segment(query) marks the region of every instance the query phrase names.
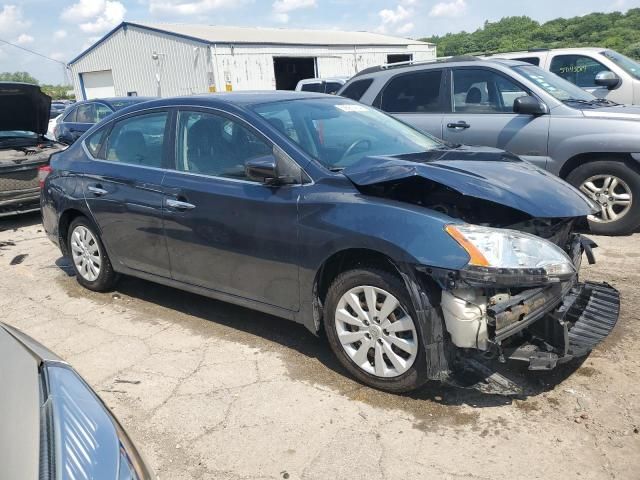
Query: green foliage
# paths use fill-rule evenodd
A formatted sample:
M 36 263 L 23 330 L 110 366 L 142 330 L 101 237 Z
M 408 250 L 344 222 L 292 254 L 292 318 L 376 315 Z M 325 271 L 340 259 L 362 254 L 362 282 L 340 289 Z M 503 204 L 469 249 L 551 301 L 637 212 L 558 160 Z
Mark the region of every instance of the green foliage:
M 526 16 L 506 17 L 497 22 L 485 22 L 484 26 L 471 33 L 463 32 L 421 39 L 436 44 L 439 56 L 509 52 L 539 48 L 555 48 L 589 46 L 596 46 L 610 48 L 633 58 L 640 59 L 640 8 L 627 10 L 626 14 L 618 12 L 606 13 L 595 13 L 568 19 L 560 18 L 541 24 Z
M 68 85 L 56 85 L 40 84 L 38 80 L 26 72 L 4 72 L 0 74 L 0 81 L 22 82 L 31 84 L 40 85 L 42 91 L 54 100 L 70 99 L 74 99 L 75 97 L 73 93 L 73 87 Z
M 38 80 L 33 77 L 27 72 L 4 72 L 0 74 L 0 81 L 22 82 L 32 84 L 39 84 Z
M 68 85 L 41 85 L 41 90 L 46 94 L 50 96 L 53 100 L 74 99 L 73 87 Z

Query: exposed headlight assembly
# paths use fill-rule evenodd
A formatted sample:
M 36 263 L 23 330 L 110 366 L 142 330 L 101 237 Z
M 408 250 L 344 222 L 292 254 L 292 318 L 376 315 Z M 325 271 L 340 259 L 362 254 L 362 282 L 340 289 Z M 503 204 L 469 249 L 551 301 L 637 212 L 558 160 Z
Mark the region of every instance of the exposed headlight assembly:
M 542 238 L 519 231 L 466 224 L 452 224 L 445 227 L 446 232 L 457 241 L 470 257 L 468 264 L 461 272 L 461 276 L 468 282 L 474 284 L 492 284 L 514 286 L 530 286 L 563 281 L 572 278 L 577 272 L 570 258 L 561 248 Z

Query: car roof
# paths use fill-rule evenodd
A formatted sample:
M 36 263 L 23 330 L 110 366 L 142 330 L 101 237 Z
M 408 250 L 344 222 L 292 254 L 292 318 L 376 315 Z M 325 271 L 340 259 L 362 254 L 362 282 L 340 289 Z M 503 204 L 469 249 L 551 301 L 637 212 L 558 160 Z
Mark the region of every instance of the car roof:
M 370 75 L 374 76 L 379 73 L 392 71 L 396 73 L 406 72 L 431 68 L 437 68 L 457 66 L 472 66 L 476 65 L 480 62 L 485 65 L 490 64 L 497 64 L 508 67 L 523 65 L 531 65 L 526 62 L 502 58 L 486 58 L 474 56 L 459 56 L 455 57 L 442 57 L 435 60 L 420 62 L 403 62 L 395 64 L 381 65 L 365 69 L 357 73 L 351 80 Z
M 535 49 L 524 51 L 507 52 L 499 53 L 487 54 L 485 58 L 498 58 L 502 56 L 526 56 L 539 55 L 548 53 L 553 52 L 551 53 L 565 52 L 569 53 L 574 52 L 584 52 L 599 53 L 603 51 L 607 50 L 607 48 L 601 47 L 566 47 L 568 48 L 545 49 Z
M 113 103 L 129 103 L 134 104 L 157 99 L 157 97 L 152 97 L 132 96 L 130 97 L 114 97 L 94 98 L 86 100 L 81 100 L 69 105 L 70 106 L 74 106 L 88 103 L 92 103 L 96 102 L 103 103 L 109 105 Z
M 320 98 L 335 99 L 335 95 L 331 95 L 313 92 L 307 92 L 285 91 L 278 90 L 274 91 L 250 91 L 228 92 L 213 93 L 155 99 L 145 103 L 145 108 L 151 108 L 157 106 L 167 106 L 184 104 L 187 105 L 218 105 L 223 104 L 244 106 L 247 105 L 254 105 L 279 101 L 302 99 Z M 127 108 L 128 112 L 141 106 L 137 103 L 134 107 Z

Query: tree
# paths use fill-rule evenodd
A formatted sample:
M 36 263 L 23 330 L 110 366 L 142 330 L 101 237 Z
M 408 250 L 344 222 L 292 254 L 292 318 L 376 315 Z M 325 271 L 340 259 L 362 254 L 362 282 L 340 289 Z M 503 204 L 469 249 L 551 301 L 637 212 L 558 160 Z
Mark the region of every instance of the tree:
M 470 54 L 497 53 L 532 49 L 589 46 L 599 46 L 613 49 L 633 58 L 640 59 L 640 8 L 628 10 L 625 14 L 620 12 L 604 13 L 595 13 L 569 19 L 559 18 L 540 24 L 527 16 L 505 17 L 497 22 L 486 21 L 482 27 L 471 33 L 463 32 L 430 37 L 422 40 L 437 44 L 439 56 L 448 56 Z
M 4 72 L 0 74 L 0 81 L 4 81 L 19 82 L 34 84 L 38 85 L 39 84 L 38 80 L 26 72 Z

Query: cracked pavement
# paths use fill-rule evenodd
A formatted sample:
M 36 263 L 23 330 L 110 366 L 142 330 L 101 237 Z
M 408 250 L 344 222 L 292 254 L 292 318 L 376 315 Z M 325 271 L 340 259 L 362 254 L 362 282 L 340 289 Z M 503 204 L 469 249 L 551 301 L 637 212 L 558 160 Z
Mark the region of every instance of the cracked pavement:
M 451 479 L 637 479 L 640 468 L 640 334 L 640 236 L 594 239 L 602 246 L 596 250 L 598 265 L 583 267 L 586 278 L 608 281 L 621 291 L 623 306 L 620 320 L 612 335 L 583 362 L 574 362 L 552 373 L 532 375 L 531 380 L 537 387 L 535 394 L 521 401 L 431 384 L 409 396 L 389 395 L 363 386 L 350 379 L 334 359 L 324 341 L 291 322 L 133 278 L 124 278 L 113 293 L 99 294 L 82 289 L 73 278 L 69 266 L 46 237 L 36 215 L 0 220 L 0 319 L 35 338 L 69 362 L 90 383 L 124 425 L 160 479 L 395 479 L 428 478 Z

